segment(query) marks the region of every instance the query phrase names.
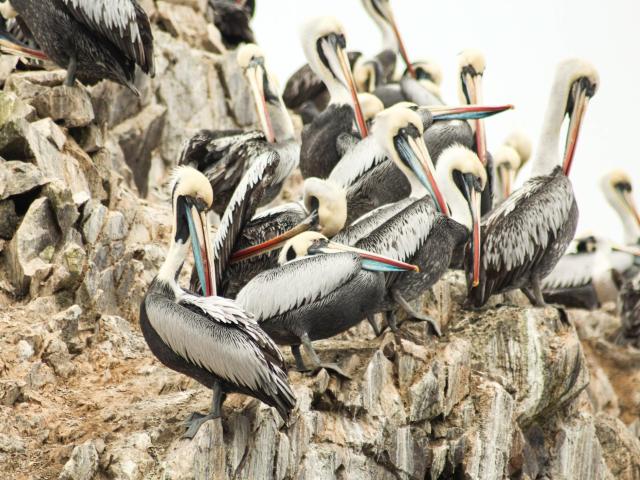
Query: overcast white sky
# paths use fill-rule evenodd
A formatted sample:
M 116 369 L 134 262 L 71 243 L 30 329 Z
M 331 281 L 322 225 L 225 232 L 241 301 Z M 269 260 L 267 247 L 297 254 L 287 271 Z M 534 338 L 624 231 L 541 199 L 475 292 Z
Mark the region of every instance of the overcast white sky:
M 640 16 L 640 0 L 614 0 L 607 2 L 592 0 L 538 0 L 534 1 L 488 0 L 433 1 L 429 0 L 391 0 L 411 59 L 431 58 L 439 62 L 444 72 L 443 93 L 449 103 L 457 103 L 455 77 L 457 52 L 469 47 L 479 48 L 486 54 L 487 68 L 484 78 L 486 103 L 513 103 L 517 109 L 490 120 L 487 125 L 489 148 L 495 149 L 514 128 L 518 127 L 529 133 L 536 145 L 556 63 L 564 58 L 578 56 L 590 60 L 600 71 L 601 85 L 588 110 L 571 175 L 580 208 L 579 232 L 590 229 L 618 240 L 622 240 L 622 229 L 615 213 L 605 202 L 598 185 L 600 177 L 610 168 L 623 168 L 632 175 L 636 189 L 636 200 L 640 204 L 640 165 L 637 152 L 630 149 L 637 139 L 637 121 L 633 114 L 640 106 L 640 29 L 636 26 Z M 290 74 L 305 61 L 299 41 L 299 26 L 308 18 L 321 15 L 333 15 L 340 19 L 346 28 L 348 48 L 375 55 L 380 49 L 380 35 L 358 0 L 258 0 L 254 28 L 258 40 L 268 56 L 268 62 L 283 86 Z

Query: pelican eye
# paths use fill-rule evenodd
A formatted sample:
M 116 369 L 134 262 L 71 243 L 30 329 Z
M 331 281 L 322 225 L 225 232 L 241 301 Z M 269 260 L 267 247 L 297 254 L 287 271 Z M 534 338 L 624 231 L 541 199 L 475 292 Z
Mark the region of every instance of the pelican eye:
M 630 192 L 632 191 L 632 187 L 630 183 L 625 181 L 621 181 L 614 184 L 614 188 L 622 193 Z
M 291 261 L 295 259 L 297 255 L 292 245 L 287 251 L 286 255 L 286 259 L 287 261 Z

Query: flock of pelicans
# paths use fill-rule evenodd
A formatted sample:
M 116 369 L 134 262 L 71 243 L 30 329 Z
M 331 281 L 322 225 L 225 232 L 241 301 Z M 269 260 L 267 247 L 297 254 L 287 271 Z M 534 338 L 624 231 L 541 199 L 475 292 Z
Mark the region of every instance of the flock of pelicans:
M 149 347 L 164 365 L 193 378 L 214 391 L 210 414 L 191 416 L 186 436 L 193 437 L 204 420 L 220 416 L 225 394 L 239 391 L 273 406 L 286 421 L 296 402 L 278 345 L 290 345 L 298 370 L 307 370 L 301 346 L 314 370 L 322 367 L 347 378 L 337 365 L 321 363 L 312 341 L 332 337 L 367 319 L 378 336 L 385 327 L 377 324 L 376 314 L 384 314 L 388 328 L 399 330 L 393 311 L 400 307 L 412 318 L 428 322 L 434 333 L 440 335 L 440 324 L 410 305 L 452 268 L 466 271 L 469 308 L 483 307 L 491 296 L 520 288 L 535 306 L 545 306 L 545 298 L 589 308 L 618 293 L 622 275 L 630 276 L 639 253 L 640 217 L 631 197 L 631 181 L 623 172 L 614 172 L 603 180 L 603 191 L 624 222 L 627 246 L 592 237 L 578 241 L 576 252 L 565 255 L 577 228 L 578 210 L 569 176 L 587 103 L 597 91 L 599 75 L 589 62 L 573 59 L 559 63 L 530 177 L 521 188 L 511 191 L 515 176 L 531 155 L 532 147 L 524 134 L 513 134 L 492 156 L 487 150 L 484 120 L 511 107 L 482 105 L 482 81 L 486 63 L 480 51 L 466 50 L 459 55 L 459 106 L 445 105 L 440 94 L 441 73 L 435 63 L 410 61 L 388 0 L 362 0 L 363 6 L 382 32 L 384 50 L 372 59 L 348 50 L 342 25 L 332 17 L 315 18 L 302 28 L 301 41 L 308 63 L 293 75 L 282 94 L 249 27 L 254 2 L 209 0 L 209 11 L 227 46 L 234 49 L 256 105 L 261 131 L 202 131 L 187 141 L 171 184 L 173 227 L 168 253 L 141 306 L 140 325 Z M 0 46 L 3 52 L 54 62 L 68 71 L 66 85 L 106 78 L 135 89 L 136 66 L 153 76 L 153 38 L 148 18 L 135 0 L 13 0 L 0 4 L 5 20 Z M 303 198 L 277 207 L 258 210 L 276 197 L 286 179 L 298 168 L 304 177 Z M 628 322 L 638 324 L 638 280 L 625 287 Z M 191 247 L 195 263 L 189 290 L 183 289 L 177 280 Z M 306 125 L 299 141 L 294 131 L 289 111 L 298 112 Z M 221 217 L 214 238 L 210 240 L 209 211 Z M 398 54 L 407 66 L 402 76 L 395 76 Z M 561 127 L 568 117 L 569 124 L 560 157 Z

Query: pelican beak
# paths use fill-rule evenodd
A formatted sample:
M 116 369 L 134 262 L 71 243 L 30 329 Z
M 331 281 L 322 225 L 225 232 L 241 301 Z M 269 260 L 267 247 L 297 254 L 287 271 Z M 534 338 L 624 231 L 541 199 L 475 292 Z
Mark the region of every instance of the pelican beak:
M 386 9 L 385 17 L 392 29 L 397 41 L 400 54 L 403 59 L 412 78 L 416 79 L 417 75 L 414 67 L 410 60 L 403 40 L 396 22 L 395 17 L 393 12 L 390 7 Z
M 342 76 L 343 82 L 350 94 L 355 114 L 357 126 L 362 138 L 368 137 L 368 131 L 362 110 L 357 95 L 357 88 L 352 73 L 347 55 L 345 51 L 346 43 L 343 36 L 333 34 L 323 39 L 329 44 L 327 48 L 323 48 L 323 53 L 329 58 L 329 64 L 333 67 L 332 70 L 337 73 L 338 68 Z M 324 44 L 323 47 L 328 45 Z
M 433 121 L 460 120 L 480 120 L 514 108 L 514 105 L 487 106 L 475 105 L 466 105 L 453 107 L 447 106 L 432 106 L 426 107 L 431 113 L 433 117 Z
M 207 220 L 203 209 L 198 208 L 196 205 L 186 205 L 186 213 L 194 257 L 194 262 L 201 286 L 203 286 L 203 296 L 209 296 L 216 295 L 216 288 L 211 245 Z
M 511 168 L 507 166 L 503 165 L 499 165 L 497 169 L 498 173 L 500 177 L 503 189 L 502 193 L 504 200 L 510 196 L 512 190 L 512 186 L 515 179 L 515 171 Z
M 282 247 L 287 241 L 296 236 L 315 227 L 318 221 L 318 215 L 315 210 L 303 221 L 288 231 L 260 244 L 245 248 L 234 252 L 231 257 L 231 263 L 237 263 L 258 256 L 265 254 Z
M 483 101 L 482 76 L 474 71 L 464 70 L 462 74 L 463 92 L 469 105 L 480 105 Z M 473 122 L 475 129 L 476 144 L 478 156 L 482 164 L 486 166 L 487 162 L 486 135 L 483 123 L 481 119 L 475 119 Z
M 483 188 L 471 174 L 463 174 L 463 183 L 465 190 L 465 196 L 469 203 L 472 219 L 471 239 L 472 271 L 473 273 L 472 282 L 473 287 L 477 287 L 480 282 L 481 248 L 481 197 Z
M 24 45 L 23 45 L 6 33 L 2 32 L 0 35 L 0 52 L 5 54 L 28 58 L 36 60 L 45 61 L 49 60 L 48 56 L 41 51 L 32 49 Z
M 363 268 L 370 271 L 389 272 L 412 271 L 419 272 L 419 267 L 414 265 L 399 261 L 388 257 L 364 250 L 334 242 L 328 241 L 321 246 L 310 248 L 308 254 L 321 253 L 327 254 L 345 252 L 354 253 L 362 259 Z
M 266 72 L 264 68 L 264 63 L 263 59 L 253 59 L 244 72 L 248 80 L 258 116 L 262 129 L 266 136 L 269 143 L 275 143 L 275 135 L 270 116 L 267 107 L 265 92 L 265 83 L 267 80 Z
M 624 252 L 637 257 L 640 257 L 640 248 L 632 246 L 621 245 L 617 244 L 612 244 L 611 249 L 614 251 Z
M 445 215 L 449 216 L 449 209 L 435 179 L 435 169 L 421 134 L 416 137 L 409 135 L 398 135 L 395 140 L 396 149 L 403 162 L 409 166 L 420 182 L 427 190 L 435 201 L 439 211 Z
M 595 86 L 586 78 L 584 77 L 573 83 L 569 104 L 567 108 L 567 113 L 570 117 L 570 121 L 567 136 L 563 165 L 563 173 L 568 176 L 571 168 L 575 153 L 580 131 L 588 103 L 595 91 Z
M 640 213 L 636 205 L 632 195 L 631 191 L 627 191 L 623 193 L 623 200 L 626 204 L 630 211 L 632 215 L 635 219 L 640 228 Z

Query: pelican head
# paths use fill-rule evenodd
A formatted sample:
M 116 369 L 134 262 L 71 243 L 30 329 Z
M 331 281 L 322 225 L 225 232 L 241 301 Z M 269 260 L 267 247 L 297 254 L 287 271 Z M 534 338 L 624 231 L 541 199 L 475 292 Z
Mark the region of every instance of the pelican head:
M 379 61 L 375 59 L 366 59 L 361 55 L 356 61 L 353 67 L 353 75 L 355 84 L 359 92 L 364 92 L 371 93 L 378 87 L 382 80 L 382 67 Z
M 330 93 L 332 103 L 345 104 L 351 104 L 354 110 L 357 125 L 363 138 L 367 136 L 368 132 L 357 97 L 357 91 L 346 53 L 346 39 L 343 27 L 338 20 L 333 17 L 320 17 L 309 21 L 302 27 L 301 39 L 307 61 L 315 73 L 322 79 Z
M 510 195 L 514 179 L 521 166 L 521 159 L 516 149 L 508 145 L 503 145 L 495 151 L 493 158 L 494 160 L 494 166 L 497 174 L 496 179 L 500 185 L 499 193 L 502 200 L 506 199 Z
M 458 84 L 458 93 L 461 103 L 472 105 L 479 105 L 483 103 L 483 91 L 482 82 L 486 64 L 484 56 L 479 50 L 473 49 L 468 49 L 461 52 L 458 56 L 458 69 L 460 80 Z M 482 120 L 476 120 L 472 122 L 472 126 L 475 132 L 477 152 L 481 162 L 486 165 L 487 161 L 486 146 L 486 136 Z
M 422 118 L 411 108 L 403 104 L 386 109 L 377 116 L 372 130 L 372 134 L 381 147 L 385 149 L 387 154 L 407 177 L 412 187 L 412 195 L 421 196 L 426 192 L 430 193 L 442 213 L 448 214 L 448 209 L 434 178 L 435 174 L 434 168 L 423 138 L 424 129 Z
M 578 59 L 570 59 L 563 62 L 558 66 L 554 88 L 555 92 L 560 92 L 561 98 L 566 99 L 565 116 L 569 116 L 569 125 L 563 162 L 563 172 L 568 176 L 573 160 L 581 127 L 589 100 L 596 94 L 600 80 L 598 72 L 592 64 L 586 61 Z
M 362 4 L 369 15 L 379 27 L 383 34 L 384 48 L 399 51 L 412 77 L 416 79 L 416 73 L 412 64 L 410 61 L 392 9 L 389 0 L 362 0 Z
M 361 105 L 365 121 L 369 125 L 372 121 L 378 114 L 384 110 L 384 106 L 381 100 L 376 96 L 372 94 L 368 93 L 359 93 L 358 98 Z
M 601 188 L 609 204 L 615 209 L 622 221 L 624 227 L 626 243 L 636 243 L 640 238 L 640 214 L 633 198 L 633 191 L 631 178 L 627 173 L 621 170 L 614 170 L 605 175 L 601 180 Z
M 263 132 L 270 143 L 280 140 L 287 140 L 294 137 L 293 124 L 280 95 L 278 82 L 272 75 L 267 67 L 263 50 L 255 44 L 244 44 L 238 48 L 236 56 L 237 62 L 249 84 L 256 110 Z
M 479 285 L 481 247 L 480 232 L 481 196 L 487 182 L 486 170 L 475 153 L 467 148 L 459 145 L 454 145 L 443 151 L 438 160 L 437 173 L 438 181 L 443 187 L 450 205 L 453 218 L 468 228 L 471 233 L 471 244 L 473 264 L 473 286 Z
M 17 17 L 18 15 L 17 11 L 15 10 L 10 1 L 6 0 L 8 1 L 4 1 L 0 2 L 0 15 L 6 19 L 12 19 Z
M 299 259 L 306 256 L 322 254 L 349 253 L 353 253 L 360 257 L 364 269 L 372 271 L 390 272 L 405 271 L 418 271 L 418 267 L 367 251 L 333 242 L 319 232 L 304 232 L 289 240 L 283 247 L 278 260 L 280 265 Z
M 528 162 L 531 157 L 533 147 L 532 146 L 532 142 L 529 136 L 524 132 L 520 130 L 515 130 L 506 138 L 504 144 L 512 148 L 517 152 L 520 162 L 518 168 L 518 172 Z
M 203 174 L 191 167 L 183 166 L 176 168 L 172 176 L 171 186 L 173 211 L 173 223 L 171 247 L 164 263 L 159 272 L 158 277 L 170 282 L 174 282 L 184 262 L 187 244 L 190 238 L 193 251 L 195 265 L 201 285 L 204 286 L 204 294 L 208 296 L 215 294 L 215 282 L 213 272 L 212 253 L 206 214 L 213 204 L 213 192 L 210 183 Z
M 231 259 L 235 262 L 246 260 L 253 257 L 267 253 L 282 247 L 286 242 L 304 232 L 311 231 L 331 237 L 343 229 L 347 218 L 347 208 L 346 191 L 330 181 L 313 177 L 305 179 L 303 190 L 303 201 L 306 209 L 309 214 L 303 221 L 289 230 L 262 243 L 234 252 Z
M 437 97 L 441 99 L 441 91 L 440 87 L 442 83 L 443 74 L 440 66 L 436 62 L 429 60 L 422 60 L 411 63 L 415 72 L 415 79 L 428 91 Z M 406 69 L 402 76 L 411 75 L 410 71 Z

